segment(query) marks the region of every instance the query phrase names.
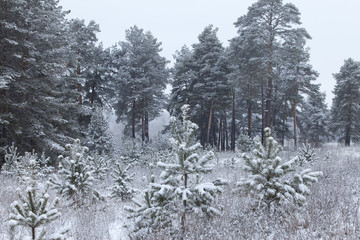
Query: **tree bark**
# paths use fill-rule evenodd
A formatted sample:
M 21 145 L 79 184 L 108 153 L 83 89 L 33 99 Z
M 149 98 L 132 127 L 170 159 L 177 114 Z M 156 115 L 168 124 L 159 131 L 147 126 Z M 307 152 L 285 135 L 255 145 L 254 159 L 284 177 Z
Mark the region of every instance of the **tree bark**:
M 232 117 L 231 128 L 231 132 L 230 136 L 231 140 L 230 149 L 231 151 L 235 151 L 235 132 L 236 128 L 235 123 L 235 88 L 232 88 Z
M 264 134 L 265 122 L 265 118 L 264 101 L 264 88 L 262 83 L 261 85 L 261 107 L 262 121 L 261 134 L 262 144 L 264 144 Z
M 142 142 L 146 141 L 145 140 L 145 101 L 143 97 L 141 103 L 142 108 L 141 115 L 141 121 L 142 137 Z
M 148 142 L 149 142 L 149 118 L 148 103 L 147 99 L 145 97 L 145 141 Z
M 207 142 L 205 143 L 210 144 L 210 137 L 212 125 L 213 111 L 213 105 L 211 102 L 209 114 L 209 118 L 207 132 Z
M 132 138 L 135 139 L 135 115 L 136 101 L 137 100 L 133 99 L 132 110 Z
M 297 149 L 297 125 L 296 116 L 297 118 L 296 113 L 296 108 L 297 104 L 296 97 L 294 99 L 294 108 L 293 112 L 294 124 L 294 148 Z

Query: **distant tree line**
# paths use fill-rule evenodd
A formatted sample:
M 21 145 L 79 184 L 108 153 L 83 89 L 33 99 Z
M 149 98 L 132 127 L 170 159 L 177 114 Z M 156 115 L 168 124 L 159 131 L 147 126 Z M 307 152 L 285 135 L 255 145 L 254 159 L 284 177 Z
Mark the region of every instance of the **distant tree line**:
M 125 40 L 105 50 L 95 36 L 100 30 L 94 20 L 86 24 L 84 20 L 66 18 L 68 12 L 63 11 L 57 0 L 42 1 L 32 0 L 26 1 L 0 0 L 0 145 L 1 151 L 14 142 L 21 152 L 33 149 L 55 156 L 64 152 L 64 144 L 78 138 L 88 145 L 90 149 L 99 152 L 109 151 L 111 139 L 107 136 L 108 127 L 102 113 L 104 109 L 114 109 L 118 121 L 125 123 L 124 134 L 131 138 L 139 138 L 144 142 L 149 141 L 149 124 L 165 107 L 172 115 L 180 117 L 180 108 L 185 104 L 191 105 L 190 119 L 199 126 L 197 136 L 203 146 L 215 147 L 221 150 L 235 150 L 238 135 L 262 135 L 264 127 L 271 127 L 282 145 L 286 139 L 293 139 L 296 147 L 297 142 L 306 140 L 317 145 L 329 138 L 330 130 L 350 145 L 350 139 L 356 140 L 358 135 L 359 102 L 359 63 L 349 59 L 335 77 L 337 82 L 332 110 L 328 111 L 325 102 L 325 94 L 320 92 L 320 85 L 315 83 L 318 73 L 312 68 L 306 42 L 311 37 L 300 24 L 300 11 L 292 4 L 285 4 L 280 0 L 260 0 L 250 6 L 246 15 L 239 17 L 235 23 L 238 33 L 230 42 L 229 47 L 224 47 L 217 36 L 217 29 L 209 24 L 198 37 L 198 42 L 189 47 L 185 46 L 174 54 L 175 62 L 172 68 L 167 67 L 169 61 L 161 56 L 161 44 L 152 34 L 136 26 L 127 29 Z M 173 87 L 169 98 L 163 93 L 168 83 Z

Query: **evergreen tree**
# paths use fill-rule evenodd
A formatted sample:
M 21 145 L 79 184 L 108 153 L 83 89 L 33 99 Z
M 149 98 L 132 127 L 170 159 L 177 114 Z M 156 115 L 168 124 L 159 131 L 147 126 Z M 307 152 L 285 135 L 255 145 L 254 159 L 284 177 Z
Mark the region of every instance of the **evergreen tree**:
M 359 108 L 360 92 L 360 63 L 350 58 L 345 60 L 344 64 L 341 68 L 339 73 L 333 74 L 336 81 L 334 92 L 335 98 L 334 96 L 331 111 L 331 126 L 332 132 L 336 135 L 339 140 L 344 141 L 346 146 L 350 145 L 351 140 L 357 140 L 360 132 L 360 112 Z
M 315 91 L 309 95 L 306 101 L 304 102 L 302 110 L 299 117 L 299 122 L 300 122 L 299 126 L 301 129 L 301 134 L 303 139 L 308 139 L 309 143 L 310 143 L 317 147 L 328 138 L 330 134 L 328 129 L 329 125 L 329 111 L 325 102 L 325 94 L 319 91 Z
M 38 183 L 38 166 L 36 161 L 32 158 L 29 158 L 27 165 L 29 166 L 28 171 L 29 176 L 26 182 L 26 189 L 22 192 L 20 188 L 17 189 L 19 201 L 14 201 L 11 205 L 9 220 L 11 239 L 14 239 L 16 233 L 15 228 L 18 226 L 30 227 L 32 239 L 43 239 L 46 233 L 44 226 L 58 218 L 60 214 L 56 208 L 60 198 L 55 198 L 51 204 L 49 201 L 49 196 L 48 192 L 49 184 L 47 183 L 45 187 Z M 41 232 L 37 234 L 36 230 L 42 226 Z
M 95 108 L 92 112 L 90 123 L 87 130 L 86 136 L 86 140 L 85 144 L 89 149 L 92 152 L 96 152 L 99 154 L 108 154 L 112 153 L 113 149 L 112 143 L 112 139 L 109 132 L 109 124 L 106 118 L 105 118 L 101 108 Z
M 300 166 L 307 163 L 312 163 L 317 160 L 318 160 L 318 156 L 317 158 L 316 155 L 315 151 L 308 142 L 302 144 L 302 148 L 300 148 L 298 152 L 299 162 Z
M 160 112 L 164 98 L 163 90 L 165 90 L 168 79 L 168 71 L 166 67 L 167 60 L 159 55 L 161 51 L 161 45 L 153 35 L 149 32 L 144 32 L 144 30 L 135 26 L 126 31 L 126 41 L 119 43 L 121 49 L 115 49 L 113 54 L 114 58 L 114 68 L 118 69 L 115 79 L 116 79 L 114 89 L 118 89 L 115 93 L 115 102 L 114 107 L 118 121 L 124 121 L 126 125 L 125 129 L 131 129 L 130 137 L 135 138 L 135 133 L 139 125 L 141 132 L 141 137 L 142 141 L 149 141 L 149 122 L 157 116 Z
M 55 174 L 51 181 L 54 186 L 54 188 L 58 190 L 60 194 L 68 198 L 77 198 L 82 197 L 87 195 L 91 195 L 95 194 L 95 198 L 100 195 L 92 188 L 94 177 L 92 176 L 93 172 L 88 164 L 90 156 L 88 156 L 88 151 L 89 151 L 87 147 L 82 147 L 79 139 L 76 139 L 73 144 L 67 144 L 66 149 L 68 152 L 68 156 L 64 157 L 61 154 L 59 157 L 59 173 L 62 177 L 60 180 Z
M 111 188 L 110 186 L 111 193 L 111 197 L 116 198 L 121 198 L 122 201 L 131 199 L 136 191 L 136 190 L 130 187 L 129 183 L 133 181 L 133 176 L 134 178 L 135 173 L 128 175 L 128 171 L 131 166 L 130 164 L 125 168 L 124 168 L 119 164 L 121 163 L 116 163 L 114 171 L 111 176 L 112 176 L 115 186 L 114 184 Z
M 273 100 L 276 99 L 274 89 L 276 84 L 275 80 L 279 78 L 279 73 L 277 72 L 277 68 L 283 66 L 284 63 L 281 58 L 287 50 L 285 43 L 290 39 L 305 39 L 310 37 L 304 29 L 300 28 L 296 28 L 296 26 L 300 25 L 300 12 L 292 3 L 283 4 L 283 0 L 259 0 L 248 8 L 248 13 L 240 18 L 235 22 L 235 26 L 238 27 L 239 34 L 247 38 L 251 38 L 251 42 L 255 43 L 256 51 L 259 55 L 255 55 L 260 62 L 262 67 L 266 68 L 266 86 L 262 90 L 263 99 L 265 99 L 265 105 L 263 109 L 265 118 L 264 125 L 269 128 L 276 117 L 271 115 L 277 112 L 272 110 L 273 106 L 278 105 L 273 103 Z
M 298 205 L 303 205 L 306 201 L 306 196 L 310 194 L 309 186 L 313 183 L 316 182 L 318 177 L 322 176 L 322 172 L 312 172 L 311 169 L 305 169 L 299 173 L 295 173 L 292 178 L 288 176 L 290 172 L 296 171 L 296 165 L 299 160 L 298 156 L 293 157 L 292 159 L 284 163 L 279 156 L 282 150 L 282 148 L 272 136 L 271 138 L 271 130 L 267 127 L 264 131 L 265 139 L 263 146 L 259 137 L 254 137 L 255 148 L 253 152 L 243 155 L 245 162 L 244 170 L 248 172 L 248 176 L 237 184 L 244 187 L 258 200 L 265 203 L 266 203 L 269 208 L 273 202 L 281 204 L 292 202 Z
M 182 118 L 181 122 L 176 121 L 175 117 L 171 118 L 170 123 L 172 127 L 172 149 L 175 159 L 169 163 L 158 162 L 158 166 L 163 169 L 161 174 L 159 183 L 152 182 L 145 194 L 146 203 L 138 203 L 139 208 L 130 210 L 133 214 L 130 216 L 134 218 L 140 215 L 148 219 L 152 216 L 156 216 L 156 221 L 159 227 L 171 225 L 176 227 L 179 223 L 175 220 L 180 218 L 180 223 L 181 228 L 180 237 L 184 239 L 186 232 L 186 216 L 191 213 L 196 213 L 206 217 L 213 216 L 220 213 L 220 210 L 213 205 L 217 194 L 222 191 L 221 185 L 225 184 L 225 181 L 220 179 L 213 182 L 204 182 L 200 174 L 210 173 L 214 167 L 209 162 L 213 157 L 213 153 L 209 152 L 201 157 L 197 153 L 202 144 L 196 142 L 194 134 L 198 126 L 189 120 L 189 106 L 185 104 L 182 108 Z M 152 228 L 154 226 L 149 225 L 140 227 L 148 227 Z M 146 224 L 151 224 L 148 220 Z

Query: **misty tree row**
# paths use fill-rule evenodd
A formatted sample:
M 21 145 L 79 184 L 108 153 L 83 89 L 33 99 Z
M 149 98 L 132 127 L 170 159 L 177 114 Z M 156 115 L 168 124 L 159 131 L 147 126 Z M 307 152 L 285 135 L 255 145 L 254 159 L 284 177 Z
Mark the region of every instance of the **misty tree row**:
M 100 30 L 98 25 L 92 21 L 86 25 L 84 20 L 66 18 L 67 12 L 62 10 L 58 0 L 41 1 L 37 0 L 22 1 L 0 0 L 0 146 L 3 150 L 14 142 L 22 152 L 31 150 L 44 151 L 49 155 L 61 154 L 64 150 L 63 146 L 78 137 L 95 151 L 110 151 L 110 141 L 106 134 L 107 124 L 102 114 L 103 109 L 114 109 L 118 120 L 125 123 L 124 135 L 149 142 L 149 124 L 165 107 L 173 116 L 179 116 L 179 110 L 185 103 L 191 106 L 191 120 L 199 125 L 198 138 L 203 146 L 212 146 L 222 150 L 229 149 L 234 150 L 239 135 L 262 135 L 264 127 L 270 127 L 283 145 L 286 139 L 294 139 L 295 144 L 306 139 L 316 144 L 326 141 L 330 134 L 330 129 L 349 144 L 351 138 L 356 140 L 359 96 L 359 63 L 349 59 L 339 73 L 335 75 L 337 81 L 333 110 L 328 112 L 325 102 L 325 94 L 321 93 L 315 81 L 318 75 L 309 62 L 310 58 L 306 43 L 310 36 L 300 23 L 300 11 L 292 4 L 285 4 L 280 0 L 260 0 L 249 7 L 247 14 L 238 18 L 235 25 L 239 33 L 231 39 L 229 47 L 224 47 L 217 37 L 217 29 L 211 25 L 207 26 L 191 47 L 185 46 L 175 53 L 175 64 L 170 70 L 166 65 L 170 62 L 161 55 L 161 44 L 151 33 L 135 26 L 127 30 L 125 40 L 105 50 L 95 36 Z M 163 93 L 168 83 L 173 86 L 169 97 Z

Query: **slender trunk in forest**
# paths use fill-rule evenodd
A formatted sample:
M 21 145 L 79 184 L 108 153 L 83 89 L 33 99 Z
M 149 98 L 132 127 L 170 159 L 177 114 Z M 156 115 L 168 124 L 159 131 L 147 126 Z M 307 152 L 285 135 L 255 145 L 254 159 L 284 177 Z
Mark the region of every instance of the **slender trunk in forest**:
M 351 136 L 350 131 L 351 133 L 351 128 L 350 126 L 346 126 L 345 135 L 345 146 L 350 146 L 351 140 Z
M 80 82 L 78 82 L 78 87 L 79 99 L 79 103 L 81 106 L 83 101 L 82 98 L 82 86 Z M 76 70 L 78 77 L 81 75 L 80 58 L 80 50 L 78 50 L 78 57 L 77 62 L 78 60 L 77 65 L 77 72 Z
M 209 118 L 207 132 L 207 138 L 206 143 L 207 145 L 210 144 L 210 137 L 212 126 L 213 110 L 213 104 L 211 103 L 210 107 Z
M 285 142 L 285 138 L 286 122 L 286 113 L 287 109 L 286 104 L 286 99 L 284 102 L 284 103 L 283 119 L 282 120 L 282 135 L 281 144 L 283 147 Z
M 135 115 L 136 101 L 137 100 L 133 99 L 132 110 L 132 138 L 135 139 Z
M 230 150 L 233 151 L 235 151 L 235 132 L 236 128 L 235 123 L 235 88 L 232 88 L 232 114 L 231 131 L 230 137 L 231 139 Z
M 252 97 L 252 88 L 251 81 L 252 83 L 251 79 L 252 80 L 250 77 L 250 81 L 248 85 L 248 95 L 249 93 L 247 102 L 248 108 L 248 136 L 251 137 L 252 127 L 252 99 L 251 101 Z
M 199 124 L 200 136 L 200 142 L 203 147 L 204 148 L 205 148 L 204 133 L 204 119 L 203 121 L 204 117 L 203 108 L 201 105 L 200 114 Z
M 224 120 L 225 137 L 225 146 L 226 150 L 229 150 L 228 134 L 228 128 L 226 114 Z
M 184 239 L 186 231 L 186 214 L 187 202 L 184 198 L 183 203 L 183 208 L 184 206 L 183 212 L 181 218 L 181 234 L 180 239 Z M 188 176 L 187 173 L 184 173 L 183 177 L 184 181 L 184 188 L 187 189 Z M 187 157 L 185 153 L 184 160 L 188 158 Z
M 296 116 L 296 112 L 297 102 L 295 97 L 294 100 L 294 108 L 293 112 L 294 126 L 294 148 L 297 149 L 297 127 Z
M 5 40 L 3 43 L 3 60 L 4 64 L 3 64 L 5 67 L 7 60 L 7 43 Z M 6 0 L 4 3 L 5 20 L 7 23 L 8 21 L 8 8 Z M 4 32 L 4 36 L 5 38 L 9 37 L 7 35 L 7 29 L 4 25 L 3 32 Z
M 220 117 L 219 125 L 219 129 L 218 142 L 216 146 L 218 150 L 219 152 L 220 150 L 221 141 L 222 133 L 221 135 L 222 124 L 222 120 Z
M 149 140 L 149 118 L 148 103 L 147 99 L 145 97 L 145 117 L 144 115 L 145 119 L 145 141 L 148 142 Z
M 141 121 L 142 137 L 142 143 L 144 143 L 145 139 L 145 108 L 144 110 L 145 106 L 145 102 L 144 98 L 142 98 L 141 103 L 141 110 L 142 108 L 141 115 Z
M 262 83 L 261 86 L 261 109 L 262 119 L 262 123 L 261 134 L 262 144 L 264 144 L 264 134 L 265 122 L 265 118 L 264 101 L 264 87 Z
M 273 24 L 273 18 L 272 13 L 271 11 L 269 18 L 269 23 L 268 21 L 269 28 L 273 30 L 271 31 L 270 32 L 268 48 L 269 53 L 268 72 L 268 77 L 267 88 L 266 99 L 265 120 L 265 127 L 271 127 L 271 109 L 272 101 L 273 81 L 273 75 L 272 77 L 273 71 L 273 44 L 275 36 L 274 37 Z

